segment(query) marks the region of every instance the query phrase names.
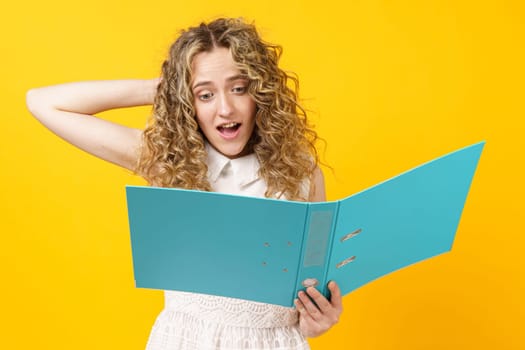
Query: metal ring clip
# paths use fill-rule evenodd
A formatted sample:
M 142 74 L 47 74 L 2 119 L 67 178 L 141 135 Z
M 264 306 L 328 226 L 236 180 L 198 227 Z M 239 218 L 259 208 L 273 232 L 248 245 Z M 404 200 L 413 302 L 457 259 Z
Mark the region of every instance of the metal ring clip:
M 362 232 L 362 230 L 361 228 L 347 234 L 340 239 L 340 242 L 343 242 L 357 235 Z
M 356 256 L 352 256 L 340 262 L 336 265 L 336 268 L 339 268 L 355 260 L 356 258 Z

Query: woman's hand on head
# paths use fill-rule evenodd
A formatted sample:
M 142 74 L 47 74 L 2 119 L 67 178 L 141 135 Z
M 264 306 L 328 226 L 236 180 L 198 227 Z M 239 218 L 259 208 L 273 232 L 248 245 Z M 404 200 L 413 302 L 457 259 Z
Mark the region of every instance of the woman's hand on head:
M 337 323 L 342 312 L 342 298 L 340 290 L 335 282 L 331 281 L 328 285 L 331 295 L 331 300 L 326 299 L 319 291 L 312 287 L 307 288 L 306 293 L 300 290 L 298 297 L 295 301 L 296 308 L 299 312 L 299 324 L 302 334 L 307 337 L 316 337 L 321 335 L 327 331 Z
M 135 168 L 142 134 L 141 130 L 98 118 L 94 114 L 112 109 L 152 104 L 157 90 L 159 78 L 145 80 L 129 80 L 89 81 L 70 83 L 34 89 L 27 92 L 27 105 L 31 113 L 45 126 L 54 133 L 73 145 L 100 158 L 131 170 Z

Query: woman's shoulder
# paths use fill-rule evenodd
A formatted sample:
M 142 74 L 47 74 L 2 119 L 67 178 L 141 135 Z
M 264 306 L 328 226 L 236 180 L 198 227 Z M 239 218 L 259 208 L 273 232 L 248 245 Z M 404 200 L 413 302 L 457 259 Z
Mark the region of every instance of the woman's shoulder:
M 313 202 L 319 202 L 326 201 L 326 195 L 324 177 L 323 173 L 319 166 L 317 166 L 312 173 L 311 177 L 309 180 L 309 192 L 308 201 Z

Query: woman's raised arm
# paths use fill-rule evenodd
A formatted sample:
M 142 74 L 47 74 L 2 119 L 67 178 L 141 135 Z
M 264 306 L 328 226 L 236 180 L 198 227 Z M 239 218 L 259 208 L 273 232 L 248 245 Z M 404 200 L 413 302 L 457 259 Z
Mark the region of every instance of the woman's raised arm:
M 68 142 L 85 151 L 98 157 L 128 169 L 134 170 L 138 155 L 138 151 L 141 141 L 141 130 L 128 127 L 95 117 L 93 114 L 112 109 L 152 104 L 158 83 L 158 78 L 149 80 L 126 80 L 92 81 L 70 83 L 33 89 L 27 92 L 27 105 L 30 112 L 45 126 L 54 133 Z

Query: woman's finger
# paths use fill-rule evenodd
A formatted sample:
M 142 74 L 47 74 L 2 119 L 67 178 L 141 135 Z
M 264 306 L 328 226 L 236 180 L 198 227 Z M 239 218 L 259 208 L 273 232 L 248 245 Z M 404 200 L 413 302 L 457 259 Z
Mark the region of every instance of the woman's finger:
M 332 304 L 316 289 L 312 287 L 310 287 L 306 290 L 308 294 L 318 307 L 322 313 L 324 313 L 329 312 L 332 307 Z
M 323 315 L 322 314 L 318 307 L 314 304 L 310 298 L 304 291 L 301 291 L 298 293 L 299 299 L 302 303 L 304 308 L 313 319 L 317 321 L 321 319 Z
M 328 287 L 331 293 L 331 299 L 330 301 L 331 305 L 340 311 L 342 311 L 342 297 L 340 289 L 336 282 L 332 281 L 330 281 L 328 285 Z

